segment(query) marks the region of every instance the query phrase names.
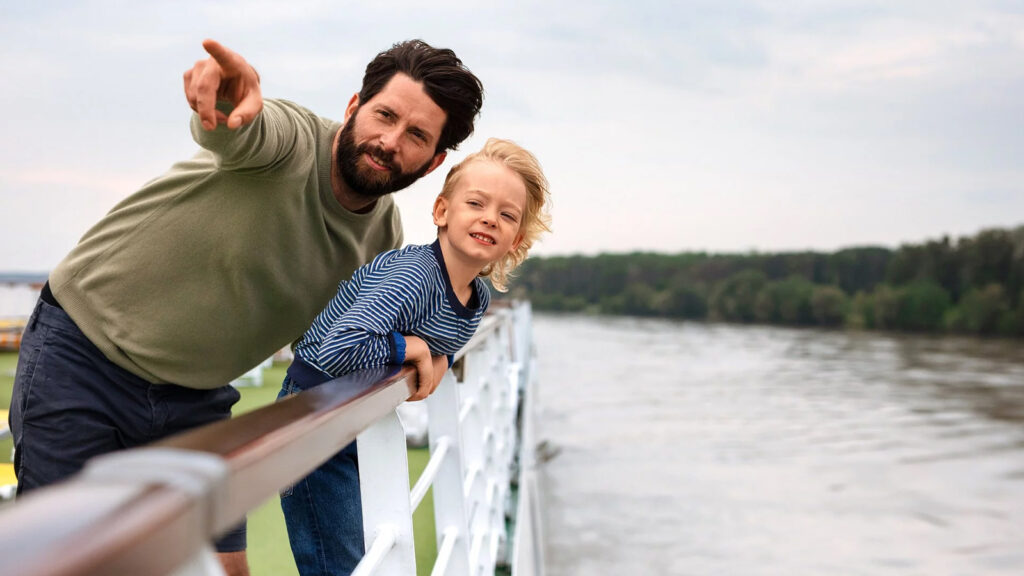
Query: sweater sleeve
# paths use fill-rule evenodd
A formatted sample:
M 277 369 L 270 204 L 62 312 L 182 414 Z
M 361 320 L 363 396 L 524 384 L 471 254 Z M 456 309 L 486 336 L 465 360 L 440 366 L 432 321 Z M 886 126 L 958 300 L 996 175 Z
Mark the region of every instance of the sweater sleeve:
M 190 124 L 193 139 L 202 147 L 214 154 L 220 169 L 232 171 L 255 171 L 272 167 L 276 169 L 291 159 L 302 161 L 315 154 L 315 137 L 302 116 L 313 114 L 289 102 L 265 99 L 263 109 L 249 124 L 232 131 L 222 124 L 209 132 L 202 127 L 198 114 L 193 113 Z M 227 115 L 233 108 L 228 102 L 218 102 L 217 108 Z
M 369 367 L 403 363 L 405 359 L 405 340 L 399 330 L 410 325 L 418 317 L 429 315 L 433 304 L 430 298 L 425 274 L 420 269 L 375 271 L 363 279 L 363 287 L 350 307 L 333 318 L 316 354 L 316 363 L 329 374 L 338 375 Z

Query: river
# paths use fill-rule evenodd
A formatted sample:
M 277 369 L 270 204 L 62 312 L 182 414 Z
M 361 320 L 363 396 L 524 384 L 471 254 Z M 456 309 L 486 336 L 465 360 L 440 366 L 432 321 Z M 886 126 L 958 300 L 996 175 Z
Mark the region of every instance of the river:
M 544 505 L 547 572 L 552 576 L 697 575 L 856 575 L 909 574 L 1024 575 L 1024 344 L 1018 341 L 917 336 L 677 322 L 663 320 L 537 314 L 534 329 L 539 358 L 538 436 L 545 443 L 540 482 Z

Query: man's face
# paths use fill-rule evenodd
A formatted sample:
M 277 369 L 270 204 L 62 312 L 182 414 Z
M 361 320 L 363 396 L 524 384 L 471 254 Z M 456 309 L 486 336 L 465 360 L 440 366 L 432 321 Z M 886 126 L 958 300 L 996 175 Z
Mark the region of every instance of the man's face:
M 446 114 L 423 90 L 421 85 L 403 74 L 396 74 L 381 91 L 367 102 L 360 103 L 354 98 L 347 111 L 348 117 L 339 137 L 336 160 L 342 178 L 353 193 L 369 198 L 376 198 L 405 188 L 438 166 L 445 157 L 445 153 L 434 154 L 446 119 Z

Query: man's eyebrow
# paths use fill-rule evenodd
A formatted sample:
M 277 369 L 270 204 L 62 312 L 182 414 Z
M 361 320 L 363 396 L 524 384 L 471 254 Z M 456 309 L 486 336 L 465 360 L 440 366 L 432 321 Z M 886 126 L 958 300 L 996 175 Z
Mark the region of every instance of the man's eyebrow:
M 418 131 L 425 136 L 428 141 L 432 140 L 436 137 L 434 134 L 419 124 L 411 123 L 410 124 L 409 128 Z M 377 103 L 377 110 L 381 110 L 386 112 L 397 118 L 401 118 L 401 115 L 399 114 L 392 108 L 386 104 L 382 103 Z

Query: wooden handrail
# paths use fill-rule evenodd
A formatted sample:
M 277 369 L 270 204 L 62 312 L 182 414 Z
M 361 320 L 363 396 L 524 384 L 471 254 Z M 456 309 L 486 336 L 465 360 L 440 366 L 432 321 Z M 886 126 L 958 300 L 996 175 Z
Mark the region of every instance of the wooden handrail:
M 415 390 L 415 371 L 409 367 L 392 367 L 359 371 L 235 418 L 189 431 L 149 446 L 117 453 L 117 462 L 109 462 L 112 468 L 132 457 L 165 450 L 216 456 L 224 462 L 226 474 L 218 493 L 225 495 L 212 515 L 202 496 L 173 482 L 174 470 L 166 470 L 169 479 L 161 481 L 157 470 L 152 477 L 133 480 L 127 471 L 123 482 L 116 481 L 117 469 L 96 475 L 87 470 L 62 483 L 30 493 L 0 514 L 0 575 L 33 576 L 37 575 L 130 574 L 143 576 L 165 574 L 208 544 L 210 539 L 239 522 L 245 514 L 289 484 L 294 483 L 356 438 L 363 429 L 393 410 Z M 104 467 L 98 459 L 92 469 Z

